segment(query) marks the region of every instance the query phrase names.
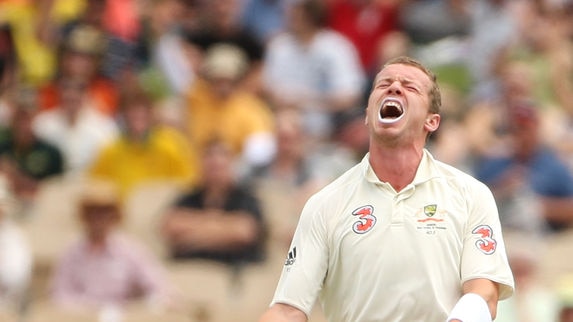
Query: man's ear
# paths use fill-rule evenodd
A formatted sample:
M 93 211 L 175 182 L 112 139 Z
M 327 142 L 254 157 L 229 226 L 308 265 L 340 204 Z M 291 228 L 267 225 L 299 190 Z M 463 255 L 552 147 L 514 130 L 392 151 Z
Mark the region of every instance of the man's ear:
M 368 108 L 366 108 L 365 111 L 364 125 L 366 125 L 367 127 L 368 123 Z
M 437 130 L 439 126 L 441 118 L 442 117 L 438 114 L 429 114 L 425 121 L 424 128 L 429 132 L 433 132 Z

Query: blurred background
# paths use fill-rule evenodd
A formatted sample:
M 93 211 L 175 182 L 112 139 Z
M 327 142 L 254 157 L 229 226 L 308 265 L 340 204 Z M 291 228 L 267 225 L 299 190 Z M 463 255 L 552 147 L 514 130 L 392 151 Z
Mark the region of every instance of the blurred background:
M 515 297 L 500 303 L 496 322 L 573 322 L 573 0 L 0 0 L 0 320 L 10 322 L 255 321 L 270 304 L 302 206 L 309 196 L 361 160 L 368 148 L 368 133 L 364 123 L 364 109 L 373 78 L 386 60 L 403 54 L 415 57 L 436 72 L 443 96 L 441 125 L 426 146 L 436 157 L 474 175 L 489 186 L 497 199 L 507 249 L 517 285 Z M 310 321 L 325 321 L 317 305 Z

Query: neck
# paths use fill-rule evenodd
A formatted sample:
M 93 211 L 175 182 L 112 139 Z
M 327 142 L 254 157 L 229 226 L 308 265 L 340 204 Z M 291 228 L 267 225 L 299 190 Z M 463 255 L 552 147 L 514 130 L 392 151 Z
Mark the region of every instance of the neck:
M 271 165 L 275 168 L 297 168 L 301 162 L 302 157 L 297 154 L 291 153 L 289 154 L 278 154 L 274 161 Z
M 306 29 L 304 29 L 294 33 L 296 38 L 298 39 L 300 43 L 304 44 L 305 46 L 310 44 L 316 35 L 319 31 L 318 29 L 310 28 Z
M 371 145 L 370 150 L 369 162 L 374 172 L 380 181 L 389 183 L 396 191 L 400 191 L 414 180 L 418 167 L 422 158 L 423 153 L 422 149 L 411 146 L 391 148 Z
M 89 250 L 92 252 L 100 252 L 104 250 L 106 245 L 106 240 L 107 240 L 106 236 L 100 235 L 96 235 L 98 236 L 89 236 Z
M 224 208 L 228 194 L 231 188 L 231 184 L 215 184 L 208 187 L 206 187 L 203 201 L 206 208 Z
M 34 143 L 33 134 L 28 134 L 30 135 L 19 137 L 21 136 L 16 136 L 14 137 L 15 149 L 17 152 L 24 152 L 29 150 L 30 148 Z
M 126 135 L 130 141 L 140 143 L 146 142 L 148 138 L 148 135 L 149 131 L 143 131 L 139 132 L 135 131 L 128 131 L 127 130 Z
M 66 112 L 64 117 L 68 124 L 72 126 L 75 125 L 78 119 L 79 115 L 79 110 L 76 110 L 72 111 Z

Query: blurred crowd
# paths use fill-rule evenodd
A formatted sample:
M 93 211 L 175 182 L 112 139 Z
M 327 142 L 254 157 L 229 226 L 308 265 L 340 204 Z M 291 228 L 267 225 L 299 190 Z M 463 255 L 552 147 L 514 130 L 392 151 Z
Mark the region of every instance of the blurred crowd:
M 427 148 L 438 158 L 474 175 L 490 187 L 497 200 L 517 289 L 514 297 L 500 303 L 497 322 L 573 322 L 573 52 L 573 0 L 0 0 L 0 320 L 17 322 L 88 321 L 255 321 L 269 304 L 305 199 L 365 157 L 369 142 L 363 115 L 373 78 L 386 59 L 402 55 L 415 57 L 436 72 L 443 96 L 441 128 L 429 138 Z M 319 308 L 311 321 L 323 321 Z

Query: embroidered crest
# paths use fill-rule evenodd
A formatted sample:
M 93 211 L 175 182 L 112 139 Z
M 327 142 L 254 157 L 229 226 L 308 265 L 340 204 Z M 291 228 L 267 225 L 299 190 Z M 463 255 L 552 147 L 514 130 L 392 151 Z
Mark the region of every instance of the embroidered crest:
M 423 210 L 425 215 L 428 217 L 432 217 L 436 214 L 437 208 L 437 204 L 430 204 L 432 205 L 428 205 L 424 206 Z

